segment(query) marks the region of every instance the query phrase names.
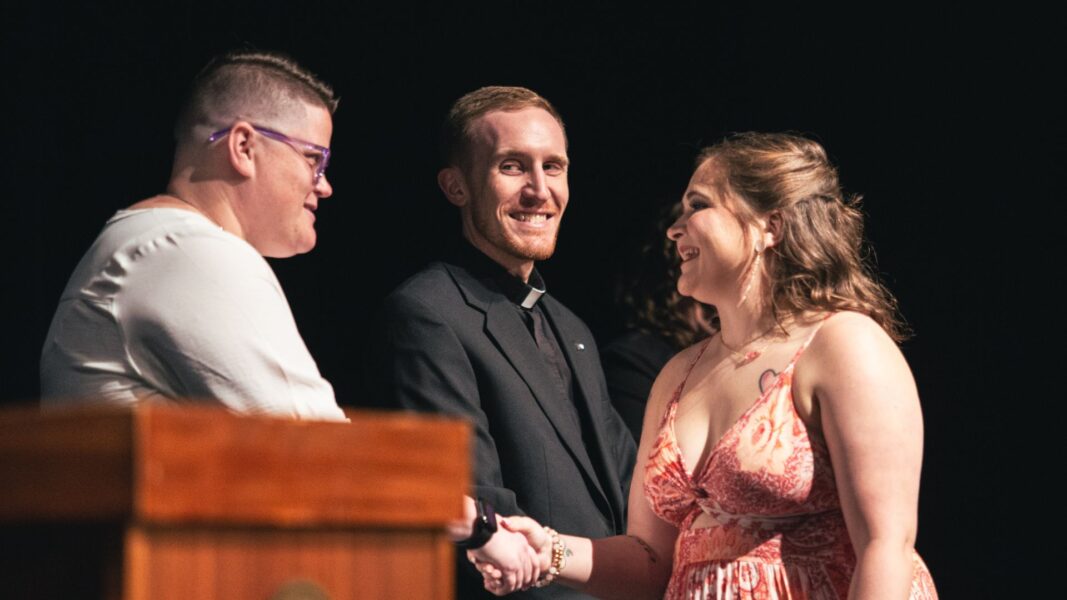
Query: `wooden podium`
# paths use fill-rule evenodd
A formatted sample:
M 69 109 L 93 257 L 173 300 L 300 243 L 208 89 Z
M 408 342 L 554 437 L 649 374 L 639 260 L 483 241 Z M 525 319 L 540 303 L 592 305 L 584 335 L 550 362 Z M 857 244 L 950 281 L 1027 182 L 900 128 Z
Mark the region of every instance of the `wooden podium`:
M 194 406 L 144 405 L 129 410 L 87 409 L 42 412 L 35 408 L 0 411 L 0 598 L 95 598 L 131 600 L 307 600 L 371 598 L 452 598 L 453 589 L 453 549 L 444 532 L 444 523 L 461 515 L 461 497 L 469 488 L 468 426 L 458 421 L 379 412 L 351 412 L 351 423 L 304 422 L 234 415 L 222 409 Z

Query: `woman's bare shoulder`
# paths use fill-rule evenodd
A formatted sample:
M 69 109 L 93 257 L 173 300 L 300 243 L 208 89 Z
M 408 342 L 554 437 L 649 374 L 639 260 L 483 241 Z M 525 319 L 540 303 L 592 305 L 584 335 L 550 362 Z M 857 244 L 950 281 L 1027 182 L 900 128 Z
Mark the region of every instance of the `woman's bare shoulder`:
M 886 377 L 910 376 L 904 357 L 894 341 L 879 324 L 867 315 L 856 312 L 846 311 L 831 315 L 820 328 L 797 366 L 798 378 L 814 389 L 835 382 L 862 382 L 875 383 Z
M 825 358 L 833 358 L 837 360 L 863 357 L 866 353 L 877 352 L 896 351 L 896 344 L 879 324 L 866 314 L 850 311 L 844 311 L 830 315 L 819 329 L 806 353 Z
M 685 378 L 692 364 L 700 355 L 707 342 L 706 338 L 679 352 L 668 361 L 661 370 L 654 383 L 650 397 L 650 403 L 665 404 L 678 386 Z

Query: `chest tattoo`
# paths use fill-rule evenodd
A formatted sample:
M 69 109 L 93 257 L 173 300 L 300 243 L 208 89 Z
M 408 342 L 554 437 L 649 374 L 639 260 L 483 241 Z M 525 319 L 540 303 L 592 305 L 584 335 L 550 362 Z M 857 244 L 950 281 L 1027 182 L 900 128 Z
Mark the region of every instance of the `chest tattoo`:
M 759 377 L 758 382 L 760 393 L 763 394 L 772 385 L 773 385 L 778 376 L 778 373 L 772 369 L 766 369 Z

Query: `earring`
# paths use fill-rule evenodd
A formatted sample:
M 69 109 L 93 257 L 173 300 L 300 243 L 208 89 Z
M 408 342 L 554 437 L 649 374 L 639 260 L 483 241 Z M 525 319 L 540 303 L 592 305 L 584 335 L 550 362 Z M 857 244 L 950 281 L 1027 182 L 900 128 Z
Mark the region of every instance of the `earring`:
M 762 258 L 762 254 L 765 248 L 762 240 L 757 241 L 754 249 L 756 254 L 755 258 L 750 269 L 743 292 L 737 306 L 741 305 L 746 301 L 760 267 Z

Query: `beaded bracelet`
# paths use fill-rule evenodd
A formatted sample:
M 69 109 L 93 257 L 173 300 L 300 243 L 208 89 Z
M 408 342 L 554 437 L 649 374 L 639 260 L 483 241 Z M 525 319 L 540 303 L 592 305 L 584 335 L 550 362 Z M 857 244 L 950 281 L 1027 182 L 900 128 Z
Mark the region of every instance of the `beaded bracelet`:
M 545 533 L 550 536 L 552 547 L 552 557 L 549 569 L 546 573 L 542 573 L 538 580 L 531 585 L 537 588 L 541 588 L 551 584 L 566 566 L 566 546 L 556 530 L 544 525 Z

